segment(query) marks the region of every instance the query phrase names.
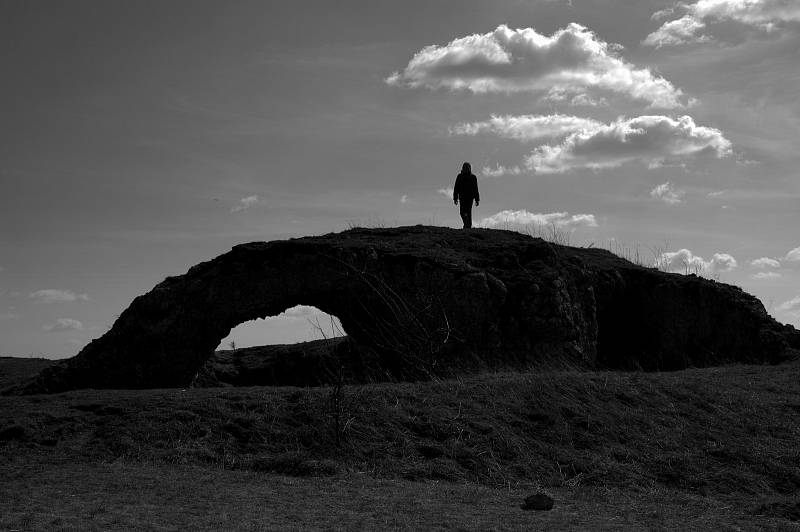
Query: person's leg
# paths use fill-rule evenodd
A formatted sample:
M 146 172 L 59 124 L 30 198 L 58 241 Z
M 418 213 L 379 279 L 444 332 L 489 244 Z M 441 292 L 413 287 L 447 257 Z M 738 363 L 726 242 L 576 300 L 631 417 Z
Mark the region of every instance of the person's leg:
M 467 205 L 463 203 L 461 205 L 460 213 L 463 223 L 463 229 L 467 229 L 471 228 L 472 223 L 471 216 L 471 204 Z
M 463 228 L 466 229 L 471 226 L 471 217 L 470 208 L 464 205 L 463 201 L 460 206 L 460 214 L 463 224 Z

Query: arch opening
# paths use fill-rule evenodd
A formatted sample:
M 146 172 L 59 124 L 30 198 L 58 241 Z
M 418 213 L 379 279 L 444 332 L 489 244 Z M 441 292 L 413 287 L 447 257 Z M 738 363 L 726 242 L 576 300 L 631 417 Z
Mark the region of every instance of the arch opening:
M 258 318 L 241 323 L 232 329 L 228 335 L 220 341 L 215 351 L 267 346 L 272 345 L 288 345 L 342 337 L 346 336 L 339 318 L 310 305 L 296 305 L 275 316 L 269 316 L 265 318 Z
M 232 328 L 227 336 L 221 340 L 214 353 L 203 365 L 193 380 L 193 385 L 199 387 L 238 386 L 316 386 L 329 384 L 337 379 L 349 353 L 349 339 L 338 317 L 311 305 L 295 305 L 276 315 L 245 321 Z

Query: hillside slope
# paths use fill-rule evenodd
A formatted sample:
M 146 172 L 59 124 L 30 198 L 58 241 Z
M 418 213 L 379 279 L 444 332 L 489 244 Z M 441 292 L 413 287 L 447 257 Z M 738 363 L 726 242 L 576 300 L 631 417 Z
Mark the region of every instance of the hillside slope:
M 800 348 L 800 331 L 772 320 L 758 300 L 736 287 L 693 276 L 671 274 L 635 265 L 604 250 L 559 246 L 515 232 L 483 229 L 464 231 L 438 227 L 415 226 L 386 229 L 356 229 L 340 233 L 282 241 L 244 244 L 177 277 L 168 278 L 145 295 L 137 297 L 107 333 L 84 348 L 76 357 L 43 372 L 28 392 L 57 391 L 79 388 L 150 388 L 188 385 L 231 329 L 246 320 L 275 315 L 297 304 L 312 305 L 339 318 L 350 341 L 340 355 L 343 364 L 371 380 L 418 379 L 506 369 L 523 370 L 545 363 L 587 368 L 675 369 L 735 362 L 779 362 Z

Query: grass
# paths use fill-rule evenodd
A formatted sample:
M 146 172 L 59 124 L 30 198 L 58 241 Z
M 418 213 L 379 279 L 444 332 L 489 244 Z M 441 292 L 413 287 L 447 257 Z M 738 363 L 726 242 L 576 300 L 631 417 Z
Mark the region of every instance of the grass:
M 722 280 L 719 272 L 709 271 L 697 265 L 691 265 L 684 262 L 681 269 L 677 271 L 668 263 L 666 255 L 670 247 L 668 240 L 644 250 L 640 244 L 629 244 L 612 238 L 607 241 L 597 244 L 593 241 L 588 241 L 581 247 L 604 249 L 636 265 L 664 272 L 675 272 L 687 275 L 691 274 L 717 281 Z M 564 246 L 570 246 L 575 229 L 554 223 L 547 224 L 539 223 L 516 223 L 510 221 L 491 228 L 513 231 L 535 238 L 539 238 L 549 243 Z M 351 230 L 365 228 L 383 228 L 396 227 L 398 223 L 391 223 L 381 218 L 372 218 L 358 221 L 354 220 L 347 223 L 346 229 Z M 425 225 L 438 225 L 430 220 Z
M 643 529 L 682 530 L 738 530 L 762 527 L 791 530 L 786 520 L 776 516 L 741 514 L 736 506 L 711 499 L 666 489 L 634 495 L 617 490 L 559 489 L 551 491 L 557 503 L 551 512 L 525 512 L 518 507 L 527 492 L 517 489 L 501 489 L 472 484 L 458 484 L 440 481 L 417 482 L 381 479 L 357 473 L 330 478 L 302 478 L 186 466 L 115 463 L 82 465 L 68 464 L 6 471 L 8 481 L 0 486 L 3 511 L 0 515 L 0 527 L 8 530 L 57 529 L 104 530 L 124 529 L 197 530 L 423 530 L 639 530 Z
M 65 516 L 80 516 L 81 528 L 120 526 L 177 527 L 183 507 L 199 506 L 191 526 L 226 527 L 220 520 L 225 511 L 241 528 L 278 526 L 351 528 L 356 527 L 437 528 L 525 528 L 532 516 L 516 508 L 530 490 L 542 489 L 556 495 L 557 507 L 542 527 L 574 526 L 706 528 L 718 522 L 728 529 L 798 525 L 800 478 L 800 363 L 777 366 L 735 366 L 666 373 L 562 372 L 481 375 L 462 380 L 344 387 L 347 409 L 338 430 L 331 416 L 329 388 L 235 388 L 129 391 L 80 391 L 48 396 L 5 397 L 0 412 L 0 476 L 4 477 L 0 528 L 51 528 L 49 519 L 62 519 L 64 527 L 74 526 Z M 252 493 L 261 493 L 282 508 L 265 522 L 265 507 L 250 502 Z M 90 515 L 97 498 L 92 493 L 104 493 L 104 511 Z M 126 495 L 148 500 L 125 507 Z
M 37 375 L 41 370 L 54 364 L 53 360 L 41 358 L 30 358 L 10 357 L 0 356 L 0 390 L 17 384 Z

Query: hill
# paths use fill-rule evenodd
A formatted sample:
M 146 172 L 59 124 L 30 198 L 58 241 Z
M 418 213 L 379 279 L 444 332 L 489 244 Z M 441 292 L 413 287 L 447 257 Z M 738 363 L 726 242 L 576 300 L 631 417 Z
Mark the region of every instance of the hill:
M 741 362 L 775 363 L 795 356 L 800 348 L 800 332 L 771 318 L 757 299 L 738 288 L 695 276 L 671 274 L 633 264 L 604 250 L 561 246 L 512 231 L 481 229 L 466 231 L 437 227 L 416 226 L 385 229 L 358 229 L 315 237 L 243 244 L 212 260 L 194 266 L 184 275 L 168 278 L 146 294 L 136 298 L 107 333 L 84 348 L 77 356 L 43 372 L 26 392 L 53 392 L 79 388 L 151 388 L 189 385 L 229 331 L 243 321 L 275 315 L 297 304 L 312 305 L 339 318 L 350 340 L 333 354 L 332 367 L 347 374 L 349 382 L 440 378 L 491 371 L 555 367 L 667 370 Z
M 41 358 L 5 357 L 0 357 L 0 390 L 18 385 L 32 379 L 44 369 L 59 363 L 53 360 Z
M 109 331 L 67 362 L 0 359 L 0 387 L 15 393 L 2 398 L 0 428 L 0 528 L 19 529 L 275 529 L 643 529 L 792 529 L 800 520 L 800 371 L 798 330 L 774 322 L 756 299 L 735 287 L 697 277 L 669 274 L 631 263 L 602 250 L 560 246 L 508 231 L 461 231 L 421 227 L 359 230 L 287 241 L 246 244 L 166 281 L 134 300 Z M 296 304 L 313 305 L 340 318 L 348 337 L 303 343 L 213 352 L 220 339 L 240 321 L 276 314 Z M 524 495 L 543 490 L 557 501 L 552 512 L 533 514 L 519 509 Z

